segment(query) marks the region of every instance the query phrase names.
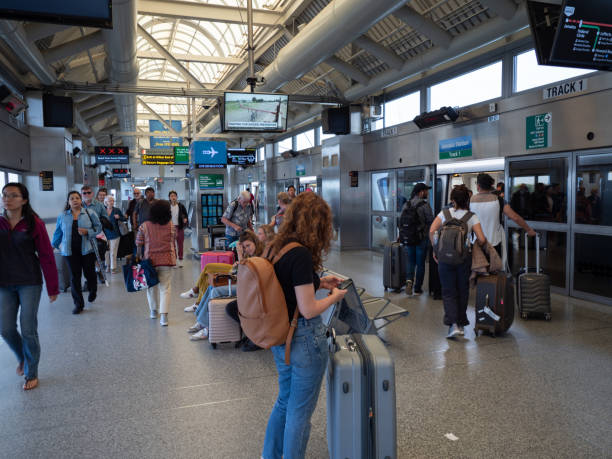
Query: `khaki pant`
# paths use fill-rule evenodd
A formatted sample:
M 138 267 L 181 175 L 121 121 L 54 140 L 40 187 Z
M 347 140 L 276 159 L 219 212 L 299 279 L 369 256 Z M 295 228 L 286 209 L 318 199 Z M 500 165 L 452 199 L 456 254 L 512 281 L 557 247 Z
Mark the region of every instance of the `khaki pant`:
M 172 267 L 168 266 L 158 266 L 156 269 L 158 275 L 159 283 L 156 285 L 147 289 L 147 295 L 150 311 L 157 311 L 162 314 L 168 313 L 171 293 L 171 283 L 173 275 Z

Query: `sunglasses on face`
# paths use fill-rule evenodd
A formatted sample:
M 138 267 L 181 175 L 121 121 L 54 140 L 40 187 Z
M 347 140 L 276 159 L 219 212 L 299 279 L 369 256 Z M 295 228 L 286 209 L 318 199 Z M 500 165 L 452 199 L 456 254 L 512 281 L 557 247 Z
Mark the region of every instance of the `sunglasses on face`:
M 93 193 L 90 191 L 83 191 L 82 194 L 85 195 L 89 195 Z

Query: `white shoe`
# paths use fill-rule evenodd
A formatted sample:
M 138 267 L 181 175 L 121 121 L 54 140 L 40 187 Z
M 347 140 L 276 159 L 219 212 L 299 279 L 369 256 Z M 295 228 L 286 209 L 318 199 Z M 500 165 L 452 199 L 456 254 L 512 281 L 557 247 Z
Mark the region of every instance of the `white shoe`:
M 168 326 L 168 322 L 167 313 L 162 313 L 160 319 L 160 326 Z
M 458 329 L 459 327 L 459 334 L 460 336 L 464 336 L 465 335 L 465 331 L 463 326 L 459 326 Z
M 195 312 L 198 306 L 197 302 L 192 305 L 188 306 L 184 308 L 184 312 Z
M 202 340 L 206 340 L 208 337 L 208 332 L 207 328 L 202 328 L 201 330 L 196 333 L 193 334 L 190 338 L 190 340 L 195 341 Z
M 156 319 L 157 317 L 157 311 L 155 310 L 151 310 L 150 313 L 150 318 L 152 319 Z
M 194 333 L 198 332 L 204 328 L 199 322 L 197 322 L 186 331 L 189 333 Z
M 451 339 L 455 337 L 460 334 L 460 330 L 458 326 L 456 324 L 452 324 L 449 328 L 446 338 Z
M 189 290 L 180 294 L 180 297 L 183 298 L 187 299 L 188 298 L 192 298 L 196 297 L 196 295 L 193 290 L 194 289 L 189 289 Z

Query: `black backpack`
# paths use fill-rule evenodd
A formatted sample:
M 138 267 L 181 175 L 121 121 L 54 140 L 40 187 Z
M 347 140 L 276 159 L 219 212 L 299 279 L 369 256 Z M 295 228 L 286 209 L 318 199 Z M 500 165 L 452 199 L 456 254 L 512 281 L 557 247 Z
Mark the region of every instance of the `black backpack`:
M 440 231 L 436 247 L 434 248 L 439 262 L 441 262 L 452 265 L 458 265 L 463 263 L 471 253 L 468 241 L 468 227 L 467 223 L 474 214 L 469 211 L 460 219 L 455 218 L 451 216 L 449 209 L 443 209 L 445 221 Z
M 417 245 L 423 240 L 424 234 L 423 234 L 425 225 L 419 215 L 418 210 L 425 202 L 421 201 L 415 206 L 411 205 L 411 201 L 407 201 L 400 217 L 399 234 L 401 243 L 405 245 Z

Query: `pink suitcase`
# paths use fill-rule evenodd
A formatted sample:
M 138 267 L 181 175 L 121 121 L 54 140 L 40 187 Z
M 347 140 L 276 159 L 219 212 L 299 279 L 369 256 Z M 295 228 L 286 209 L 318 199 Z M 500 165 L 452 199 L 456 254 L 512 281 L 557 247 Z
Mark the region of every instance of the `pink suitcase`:
M 209 251 L 201 254 L 201 270 L 204 270 L 205 266 L 209 263 L 217 263 L 234 264 L 234 253 L 231 251 Z

